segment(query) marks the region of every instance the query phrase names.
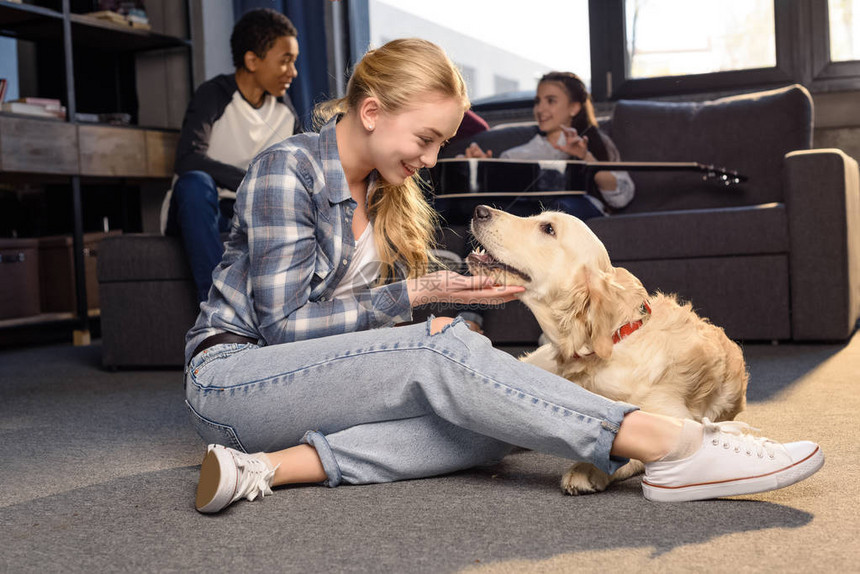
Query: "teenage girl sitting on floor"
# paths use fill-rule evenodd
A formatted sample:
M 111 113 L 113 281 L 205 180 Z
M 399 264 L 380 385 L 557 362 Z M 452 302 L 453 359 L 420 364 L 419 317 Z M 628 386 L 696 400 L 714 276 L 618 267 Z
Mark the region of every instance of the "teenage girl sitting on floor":
M 426 302 L 508 302 L 523 288 L 494 286 L 484 277 L 465 277 L 447 270 L 426 274 L 435 218 L 414 178 L 420 168 L 434 165 L 443 142 L 453 136 L 469 103 L 461 74 L 436 44 L 407 38 L 368 52 L 356 67 L 344 98 L 326 107 L 330 117 L 318 134 L 295 135 L 257 155 L 238 191 L 233 224 L 223 259 L 213 274 L 213 286 L 186 341 L 186 401 L 199 434 L 210 445 L 201 466 L 195 507 L 202 512 L 216 512 L 242 498 L 252 500 L 271 493 L 274 486 L 302 483 L 365 484 L 433 476 L 500 460 L 514 445 L 590 463 L 611 474 L 631 457 L 646 462 L 644 493 L 648 498 L 679 501 L 764 491 L 785 486 L 813 474 L 824 461 L 817 444 L 806 442 L 781 444 L 738 431 L 738 423 L 705 425 L 642 412 L 636 406 L 612 401 L 493 348 L 486 338 L 468 329 L 461 319 L 432 318 L 422 324 L 391 328 L 412 318 L 412 307 Z

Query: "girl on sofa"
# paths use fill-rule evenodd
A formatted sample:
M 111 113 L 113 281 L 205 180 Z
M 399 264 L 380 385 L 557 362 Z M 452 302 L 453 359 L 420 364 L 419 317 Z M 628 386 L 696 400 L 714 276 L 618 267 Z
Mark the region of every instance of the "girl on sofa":
M 590 95 L 581 79 L 577 75 L 567 72 L 549 72 L 539 80 L 533 110 L 540 133 L 525 144 L 505 150 L 499 157 L 503 159 L 552 160 L 620 161 L 620 155 L 612 140 L 598 128 Z M 621 209 L 630 203 L 634 196 L 635 186 L 627 171 L 603 171 L 595 174 L 595 183 L 600 196 L 589 195 L 558 197 L 547 196 L 531 199 L 522 198 L 509 210 L 525 216 L 537 213 L 543 208 L 562 210 L 583 220 L 608 214 L 613 209 Z M 475 142 L 464 151 L 467 158 L 484 158 L 493 157 L 492 150 L 484 151 Z
M 390 328 L 411 319 L 413 306 L 429 302 L 504 302 L 515 298 L 522 288 L 491 285 L 485 277 L 465 277 L 449 271 L 427 272 L 434 216 L 414 178 L 419 168 L 433 165 L 443 141 L 453 136 L 469 103 L 461 74 L 438 46 L 422 40 L 402 38 L 367 53 L 356 67 L 344 97 L 322 108 L 327 121 L 319 133 L 294 136 L 257 155 L 238 191 L 234 220 L 224 257 L 213 275 L 213 288 L 186 340 L 186 403 L 198 432 L 209 446 L 200 469 L 195 508 L 214 513 L 242 498 L 253 500 L 272 493 L 272 487 L 296 483 L 363 484 L 432 476 L 497 461 L 515 445 L 591 463 L 611 474 L 631 456 L 646 462 L 647 496 L 664 500 L 689 500 L 774 489 L 810 476 L 823 462 L 816 444 L 804 442 L 783 445 L 737 431 L 738 425 L 702 424 L 643 413 L 634 406 L 607 399 L 493 348 L 487 339 L 469 330 L 461 320 L 430 318 L 426 323 Z M 701 488 L 719 478 L 720 489 Z M 742 452 L 770 453 L 759 458 Z

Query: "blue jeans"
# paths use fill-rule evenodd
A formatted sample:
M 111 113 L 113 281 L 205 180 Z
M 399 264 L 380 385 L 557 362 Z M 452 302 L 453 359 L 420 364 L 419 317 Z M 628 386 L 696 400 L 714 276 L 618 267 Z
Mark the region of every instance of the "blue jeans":
M 228 200 L 219 203 L 218 192 L 214 179 L 207 173 L 200 171 L 192 171 L 179 176 L 174 185 L 167 219 L 166 234 L 172 236 L 180 236 L 197 289 L 198 301 L 205 301 L 212 283 L 212 272 L 221 260 L 224 249 L 220 234 L 229 230 L 233 202 Z
M 304 443 L 315 447 L 327 475 L 326 485 L 376 483 L 438 475 L 500 460 L 514 445 L 571 459 L 590 462 L 610 474 L 627 461 L 608 454 L 625 414 L 637 408 L 607 399 L 493 348 L 488 339 L 472 331 L 459 319 L 431 336 L 429 318 L 426 323 L 358 332 L 261 348 L 254 344 L 218 344 L 192 358 L 186 373 L 186 396 L 193 423 L 205 443 L 218 443 L 247 452 L 274 451 Z

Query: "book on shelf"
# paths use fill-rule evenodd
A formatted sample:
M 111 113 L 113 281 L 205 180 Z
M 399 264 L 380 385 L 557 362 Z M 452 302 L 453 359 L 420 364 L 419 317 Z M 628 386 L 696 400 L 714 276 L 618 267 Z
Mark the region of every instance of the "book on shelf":
M 0 103 L 1 103 L 5 100 L 5 96 L 7 88 L 8 82 L 6 78 L 0 78 Z
M 77 112 L 75 115 L 75 121 L 82 123 L 100 123 L 100 119 L 99 114 L 91 113 Z
M 151 26 L 147 17 L 144 12 L 137 11 L 132 13 L 124 14 L 111 10 L 101 10 L 101 11 L 86 13 L 87 16 L 125 26 L 129 26 L 136 29 L 150 30 Z
M 103 113 L 99 114 L 100 122 L 120 126 L 126 126 L 131 125 L 131 114 L 120 112 L 115 112 L 113 113 Z
M 23 103 L 37 105 L 50 109 L 59 109 L 63 106 L 59 99 L 26 96 L 28 97 L 21 97 L 12 101 Z
M 101 10 L 103 11 L 91 12 L 85 15 L 97 19 L 105 20 L 120 24 L 127 25 L 128 23 L 127 19 L 120 13 L 109 10 Z
M 58 108 L 51 108 L 41 105 L 17 101 L 3 102 L 0 106 L 0 111 L 23 115 L 55 118 L 64 120 L 66 117 L 66 108 L 62 106 Z
M 75 115 L 75 120 L 79 123 L 91 123 L 106 124 L 122 126 L 126 126 L 131 125 L 131 115 L 126 113 L 119 112 L 113 113 L 102 113 L 98 114 L 94 113 L 87 113 L 77 112 Z

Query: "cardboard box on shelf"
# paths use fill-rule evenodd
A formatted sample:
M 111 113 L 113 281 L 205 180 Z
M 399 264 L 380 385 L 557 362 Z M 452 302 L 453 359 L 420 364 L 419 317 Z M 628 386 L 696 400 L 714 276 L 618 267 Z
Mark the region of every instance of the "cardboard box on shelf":
M 74 272 L 74 261 L 72 248 L 73 240 L 70 235 L 43 237 L 39 239 L 39 277 L 41 285 L 41 308 L 43 313 L 58 312 L 74 312 L 76 308 L 76 294 Z M 87 299 L 87 308 L 91 310 L 99 308 L 99 290 L 97 278 L 97 258 L 99 241 L 109 235 L 119 235 L 122 231 L 112 231 L 108 232 L 84 233 L 84 259 Z
M 7 319 L 32 316 L 40 313 L 40 305 L 39 258 L 38 239 L 7 239 L 0 239 L 0 319 Z

